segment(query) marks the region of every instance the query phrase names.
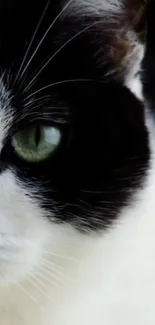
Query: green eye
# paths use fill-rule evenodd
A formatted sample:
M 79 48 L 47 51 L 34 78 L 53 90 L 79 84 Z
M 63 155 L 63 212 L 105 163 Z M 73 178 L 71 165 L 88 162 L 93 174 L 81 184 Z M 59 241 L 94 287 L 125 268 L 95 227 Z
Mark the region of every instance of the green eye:
M 53 154 L 55 150 L 58 146 L 60 142 L 61 138 L 61 135 L 60 130 L 54 127 L 38 126 L 34 126 L 36 127 L 30 127 L 23 130 L 15 134 L 12 138 L 11 142 L 14 149 L 17 155 L 21 158 L 28 162 L 37 163 L 35 162 L 40 162 L 46 159 L 52 154 Z

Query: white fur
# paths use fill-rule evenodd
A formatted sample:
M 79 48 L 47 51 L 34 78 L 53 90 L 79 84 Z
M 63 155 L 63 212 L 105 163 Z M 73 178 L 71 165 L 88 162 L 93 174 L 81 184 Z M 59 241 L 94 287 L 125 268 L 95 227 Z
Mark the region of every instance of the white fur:
M 143 100 L 142 89 L 142 85 L 140 80 L 140 76 L 139 74 L 137 75 L 131 79 L 127 81 L 126 86 L 135 94 L 138 99 Z
M 140 88 L 137 92 L 136 90 L 137 86 L 135 84 L 135 80 L 137 80 L 137 77 L 134 77 L 139 73 L 140 75 L 141 69 L 141 63 L 143 59 L 145 50 L 144 45 L 142 45 L 139 41 L 137 36 L 134 32 L 130 32 L 128 36 L 128 40 L 130 43 L 132 47 L 132 51 L 125 57 L 123 62 L 122 65 L 124 68 L 124 74 L 125 76 L 124 81 L 127 86 L 128 87 L 136 93 L 136 95 L 140 94 L 140 91 L 142 94 L 142 85 L 140 81 L 139 85 Z M 142 99 L 142 96 L 137 96 L 141 99 Z
M 31 188 L 24 188 L 11 169 L 0 175 L 0 304 L 0 324 L 7 325 L 28 325 L 32 324 L 43 325 L 104 325 L 138 325 L 155 325 L 154 301 L 155 291 L 155 140 L 154 126 L 149 115 L 146 115 L 146 123 L 150 133 L 150 144 L 152 148 L 152 155 L 147 176 L 142 187 L 133 197 L 128 207 L 122 211 L 117 221 L 110 230 L 94 234 L 81 234 L 69 225 L 55 225 L 42 217 L 46 214 L 33 199 L 27 196 L 32 194 Z

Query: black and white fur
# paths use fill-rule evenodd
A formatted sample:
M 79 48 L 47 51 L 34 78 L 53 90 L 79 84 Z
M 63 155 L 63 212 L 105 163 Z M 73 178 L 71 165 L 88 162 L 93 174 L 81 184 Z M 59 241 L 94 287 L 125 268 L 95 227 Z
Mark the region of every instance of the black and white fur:
M 142 62 L 146 50 L 141 36 L 145 27 L 144 16 L 146 1 L 96 0 L 79 0 L 65 1 L 51 0 L 47 3 L 43 0 L 0 0 L 0 7 L 0 200 L 0 324 L 5 325 L 64 325 L 155 325 L 155 319 L 155 175 L 155 121 L 153 113 L 153 105 L 154 91 L 148 92 L 154 82 L 153 68 L 149 64 L 152 51 L 148 50 L 143 66 L 144 73 L 142 78 Z M 55 126 L 61 130 L 62 141 L 54 155 L 42 163 L 34 164 L 27 163 L 18 158 L 11 145 L 11 135 L 31 124 L 36 123 Z M 142 79 L 145 80 L 145 97 L 142 91 Z M 148 36 L 148 41 L 154 36 Z M 152 79 L 148 79 L 151 72 Z

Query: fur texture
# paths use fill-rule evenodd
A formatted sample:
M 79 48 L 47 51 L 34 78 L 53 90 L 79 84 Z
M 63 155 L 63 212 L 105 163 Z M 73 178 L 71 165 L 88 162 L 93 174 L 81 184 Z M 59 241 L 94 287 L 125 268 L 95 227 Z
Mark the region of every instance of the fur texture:
M 155 135 L 153 107 L 154 99 L 153 83 L 154 77 L 150 59 L 153 55 L 154 37 L 151 24 L 147 36 L 148 44 L 146 50 L 144 40 L 147 12 L 146 1 L 97 0 L 47 1 L 38 1 L 0 0 L 0 34 L 1 68 L 0 91 L 0 323 L 4 325 L 60 325 L 64 324 L 71 325 L 155 325 L 154 301 L 155 283 L 154 239 L 155 217 Z M 13 148 L 11 139 L 18 132 L 31 126 L 46 125 L 59 128 L 61 135 L 61 141 L 56 151 L 42 162 L 30 163 L 19 157 Z M 149 21 L 153 21 L 153 9 L 149 9 Z

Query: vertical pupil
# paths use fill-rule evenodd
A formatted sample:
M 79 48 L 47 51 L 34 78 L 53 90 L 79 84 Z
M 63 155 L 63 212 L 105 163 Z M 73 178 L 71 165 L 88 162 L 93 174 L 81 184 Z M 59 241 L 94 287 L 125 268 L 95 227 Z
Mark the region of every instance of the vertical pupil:
M 35 131 L 35 140 L 36 146 L 37 148 L 40 141 L 40 137 L 41 133 L 40 131 L 40 127 L 41 126 L 37 125 Z

